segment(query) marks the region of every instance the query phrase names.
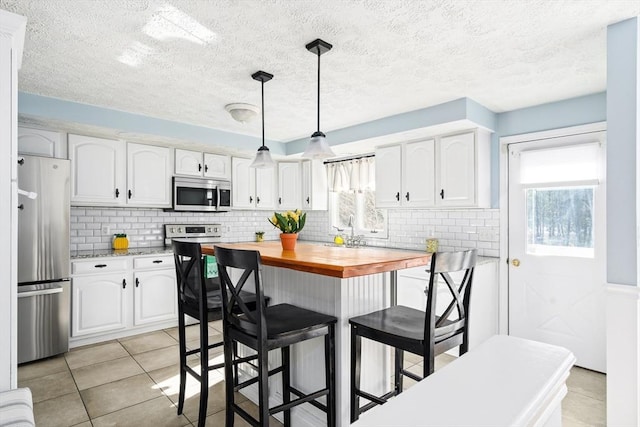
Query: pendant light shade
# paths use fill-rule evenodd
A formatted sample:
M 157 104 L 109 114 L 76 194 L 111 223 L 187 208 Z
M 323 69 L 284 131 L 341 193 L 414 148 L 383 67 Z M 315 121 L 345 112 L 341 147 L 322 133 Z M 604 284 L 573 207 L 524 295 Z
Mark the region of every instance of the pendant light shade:
M 264 83 L 272 79 L 273 75 L 263 71 L 259 71 L 251 75 L 253 79 L 261 82 L 262 113 L 262 146 L 258 150 L 255 158 L 249 167 L 254 168 L 271 168 L 275 167 L 275 163 L 271 157 L 269 149 L 265 144 L 264 121 Z
M 316 159 L 323 159 L 335 157 L 335 153 L 331 149 L 326 140 L 325 134 L 320 131 L 320 57 L 322 54 L 331 50 L 332 45 L 320 39 L 317 39 L 306 45 L 306 49 L 318 56 L 318 70 L 317 93 L 317 131 L 314 132 L 307 147 L 302 156 L 303 158 Z

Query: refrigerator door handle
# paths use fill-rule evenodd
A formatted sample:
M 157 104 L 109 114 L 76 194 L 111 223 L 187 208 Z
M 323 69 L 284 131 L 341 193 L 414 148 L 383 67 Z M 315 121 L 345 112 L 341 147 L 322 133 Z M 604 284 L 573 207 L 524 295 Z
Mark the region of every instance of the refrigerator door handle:
M 54 294 L 63 292 L 63 288 L 61 287 L 55 287 L 57 288 L 46 289 L 33 291 L 23 292 L 18 292 L 18 298 L 32 297 L 36 296 Z

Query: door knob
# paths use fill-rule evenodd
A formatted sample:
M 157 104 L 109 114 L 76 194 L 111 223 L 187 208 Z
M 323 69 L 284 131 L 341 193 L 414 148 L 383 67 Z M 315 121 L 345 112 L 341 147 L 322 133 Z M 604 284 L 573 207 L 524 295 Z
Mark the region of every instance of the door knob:
M 515 267 L 519 267 L 520 265 L 520 260 L 518 259 L 513 259 L 512 261 L 512 265 Z

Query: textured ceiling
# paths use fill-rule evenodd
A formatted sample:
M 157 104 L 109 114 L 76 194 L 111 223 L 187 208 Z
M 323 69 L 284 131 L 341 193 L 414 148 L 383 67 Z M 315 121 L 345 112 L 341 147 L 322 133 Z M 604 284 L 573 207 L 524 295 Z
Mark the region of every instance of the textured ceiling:
M 245 125 L 233 121 L 223 106 L 237 101 L 260 105 L 260 84 L 249 77 L 260 68 L 276 76 L 265 85 L 266 136 L 270 139 L 286 141 L 309 136 L 316 128 L 316 58 L 303 47 L 317 37 L 334 44 L 333 50 L 322 56 L 321 130 L 328 131 L 468 96 L 493 111 L 500 112 L 606 90 L 606 25 L 640 14 L 640 1 L 577 1 L 347 0 L 0 0 L 0 8 L 28 17 L 23 66 L 18 79 L 21 91 L 256 136 L 260 135 L 260 120 Z

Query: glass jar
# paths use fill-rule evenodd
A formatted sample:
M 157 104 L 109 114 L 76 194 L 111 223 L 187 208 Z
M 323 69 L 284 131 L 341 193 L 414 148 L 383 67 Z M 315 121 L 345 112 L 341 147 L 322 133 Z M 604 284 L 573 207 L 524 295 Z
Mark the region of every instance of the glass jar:
M 128 249 L 129 242 L 126 234 L 115 234 L 112 242 L 112 246 L 114 250 L 124 250 Z

